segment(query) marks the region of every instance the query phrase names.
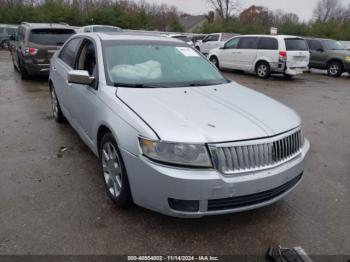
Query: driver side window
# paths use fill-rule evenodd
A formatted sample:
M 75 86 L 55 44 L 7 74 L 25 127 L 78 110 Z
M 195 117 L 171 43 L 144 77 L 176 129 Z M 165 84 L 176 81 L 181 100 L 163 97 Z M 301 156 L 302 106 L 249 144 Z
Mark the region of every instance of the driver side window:
M 237 49 L 239 41 L 240 41 L 240 38 L 234 38 L 232 39 L 227 42 L 226 43 L 224 47 L 224 49 Z
M 80 53 L 77 60 L 76 68 L 77 70 L 81 70 L 88 71 L 90 76 L 94 76 L 95 80 L 92 85 L 96 90 L 97 86 L 97 80 L 98 76 L 97 63 L 97 59 L 96 50 L 95 46 L 93 42 L 87 39 L 85 39 L 80 50 Z

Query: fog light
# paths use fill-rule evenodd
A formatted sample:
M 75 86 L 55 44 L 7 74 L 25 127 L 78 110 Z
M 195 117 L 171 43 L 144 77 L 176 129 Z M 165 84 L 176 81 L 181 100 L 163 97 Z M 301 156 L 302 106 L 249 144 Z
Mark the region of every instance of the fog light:
M 197 200 L 179 200 L 171 198 L 169 198 L 168 201 L 170 208 L 177 211 L 188 212 L 198 212 L 199 210 L 199 201 Z

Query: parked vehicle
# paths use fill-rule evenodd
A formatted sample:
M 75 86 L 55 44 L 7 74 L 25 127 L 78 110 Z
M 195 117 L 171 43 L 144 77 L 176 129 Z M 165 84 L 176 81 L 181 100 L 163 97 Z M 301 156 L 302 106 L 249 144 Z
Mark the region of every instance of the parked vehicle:
M 278 73 L 283 74 L 287 77 L 291 77 L 295 75 L 303 73 L 307 68 L 310 56 L 308 46 L 305 40 L 301 38 L 293 36 L 286 36 L 249 35 L 235 37 L 226 42 L 223 47 L 212 50 L 208 56 L 210 61 L 219 68 L 224 68 L 247 71 L 248 72 L 256 72 L 257 76 L 264 79 L 269 78 L 272 73 Z
M 88 25 L 90 26 L 85 26 L 78 29 L 78 32 L 122 32 L 122 29 L 118 27 L 105 25 Z
M 10 39 L 11 36 L 16 34 L 16 33 L 18 26 L 16 25 L 8 25 L 0 24 L 0 48 L 7 48 L 9 47 Z
M 228 39 L 232 38 L 232 37 L 237 35 L 238 34 L 222 33 L 213 33 L 215 34 L 210 34 L 206 36 L 203 40 L 199 41 L 197 41 L 195 45 L 196 49 L 206 55 L 213 49 L 222 47 Z
M 284 197 L 295 188 L 302 178 L 305 158 L 310 146 L 309 142 L 303 137 L 300 118 L 295 112 L 282 104 L 257 92 L 225 79 L 211 63 L 186 43 L 161 37 L 127 35 L 121 34 L 92 33 L 73 35 L 52 59 L 49 79 L 52 101 L 53 114 L 57 122 L 67 119 L 83 140 L 100 160 L 103 180 L 109 197 L 119 206 L 126 207 L 133 201 L 137 205 L 169 215 L 181 217 L 197 217 L 244 211 L 272 204 Z
M 178 39 L 186 43 L 191 46 L 195 46 L 194 45 L 192 41 L 188 36 L 181 34 L 162 34 L 162 36 Z
M 33 75 L 49 75 L 50 61 L 52 56 L 64 43 L 67 39 L 75 33 L 74 29 L 70 28 L 68 25 L 62 24 L 27 23 L 25 22 L 20 25 L 18 29 L 18 35 L 11 38 L 12 42 L 11 43 L 10 49 L 14 66 L 20 73 L 23 80 L 27 79 Z
M 345 72 L 350 73 L 350 51 L 345 49 L 338 41 L 329 39 L 308 38 L 307 40 L 310 50 L 311 55 L 310 60 L 309 69 L 313 68 L 326 70 L 330 76 L 337 77 L 341 76 Z
M 204 34 L 194 34 L 191 38 L 192 41 L 194 45 L 199 41 L 201 41 L 208 35 Z

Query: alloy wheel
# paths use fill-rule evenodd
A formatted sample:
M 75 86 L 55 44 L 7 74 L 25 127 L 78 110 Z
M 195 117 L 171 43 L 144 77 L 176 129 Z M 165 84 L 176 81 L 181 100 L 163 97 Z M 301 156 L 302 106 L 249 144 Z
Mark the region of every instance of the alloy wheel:
M 102 152 L 102 163 L 103 173 L 106 185 L 109 192 L 113 197 L 117 198 L 120 194 L 122 187 L 122 170 L 116 148 L 115 147 L 112 143 L 108 142 L 103 145 Z
M 339 73 L 340 68 L 338 64 L 335 63 L 333 64 L 329 67 L 329 71 L 332 76 L 338 75 Z
M 259 65 L 257 70 L 258 76 L 262 78 L 266 77 L 266 75 L 268 71 L 268 69 L 266 65 L 264 64 L 260 64 L 262 65 Z

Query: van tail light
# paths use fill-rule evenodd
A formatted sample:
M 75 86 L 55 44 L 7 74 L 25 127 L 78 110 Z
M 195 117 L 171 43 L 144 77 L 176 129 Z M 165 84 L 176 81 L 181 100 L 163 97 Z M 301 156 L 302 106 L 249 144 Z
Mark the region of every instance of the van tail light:
M 28 47 L 30 48 L 25 48 L 24 51 L 24 55 L 32 55 L 32 56 L 37 54 L 39 50 L 39 49 L 34 48 L 32 47 Z
M 280 51 L 279 53 L 279 57 L 282 59 L 287 59 L 287 52 L 285 51 Z

